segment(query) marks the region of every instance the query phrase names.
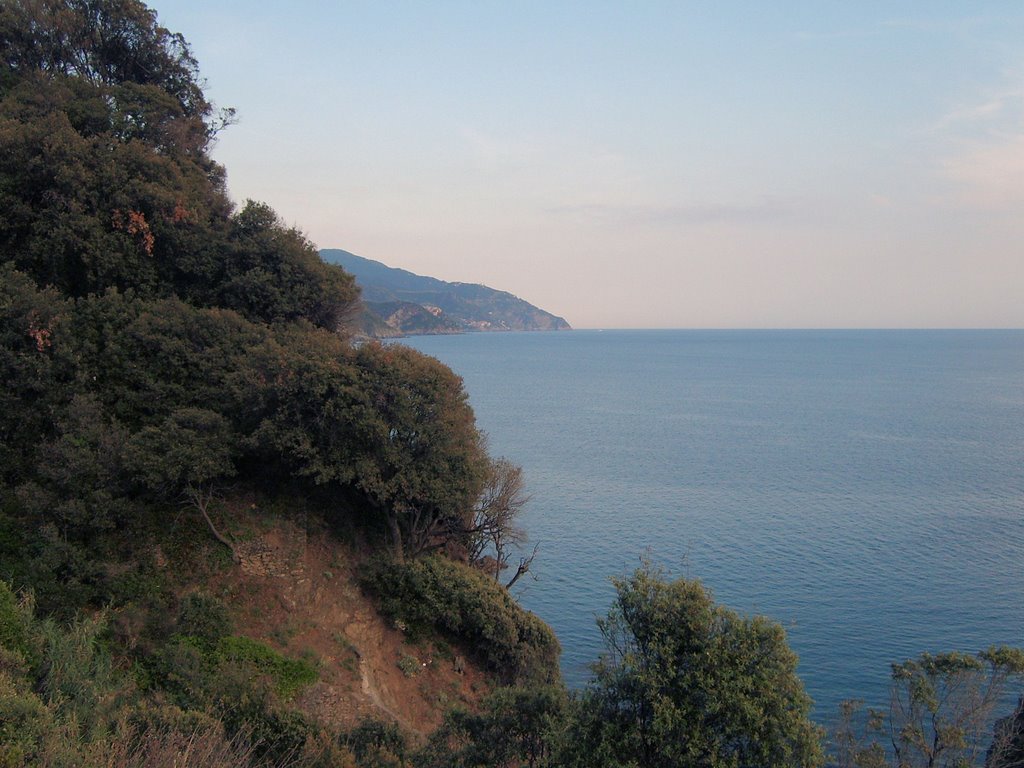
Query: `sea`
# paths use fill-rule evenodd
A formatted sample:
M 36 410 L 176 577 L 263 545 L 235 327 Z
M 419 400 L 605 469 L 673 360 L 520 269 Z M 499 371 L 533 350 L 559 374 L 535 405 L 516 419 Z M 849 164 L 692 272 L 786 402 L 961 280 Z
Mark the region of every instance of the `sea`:
M 784 625 L 819 722 L 831 722 L 842 699 L 859 698 L 871 705 L 887 705 L 890 664 L 927 652 L 978 651 L 996 643 L 1024 646 L 1024 331 L 768 331 L 585 330 L 553 333 L 500 333 L 408 338 L 402 342 L 441 360 L 461 375 L 492 455 L 507 457 L 523 467 L 531 500 L 520 519 L 538 553 L 529 575 L 514 589 L 521 603 L 552 626 L 561 642 L 563 676 L 571 687 L 585 686 L 604 646 L 595 619 L 606 614 L 614 598 L 613 578 L 627 576 L 646 558 L 670 577 L 699 578 L 719 602 L 746 615 L 763 614 Z

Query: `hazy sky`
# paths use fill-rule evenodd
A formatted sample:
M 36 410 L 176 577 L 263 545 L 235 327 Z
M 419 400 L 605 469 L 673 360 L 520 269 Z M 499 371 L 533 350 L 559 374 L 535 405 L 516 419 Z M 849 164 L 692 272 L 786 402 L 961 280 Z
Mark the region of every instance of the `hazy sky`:
M 237 108 L 239 122 L 221 135 L 214 156 L 227 166 L 232 197 L 264 200 L 321 247 L 337 247 L 419 273 L 505 289 L 585 327 L 1024 327 L 1024 2 L 856 2 L 825 0 L 802 2 L 487 2 L 388 2 L 152 0 L 162 24 L 190 40 L 215 103 Z

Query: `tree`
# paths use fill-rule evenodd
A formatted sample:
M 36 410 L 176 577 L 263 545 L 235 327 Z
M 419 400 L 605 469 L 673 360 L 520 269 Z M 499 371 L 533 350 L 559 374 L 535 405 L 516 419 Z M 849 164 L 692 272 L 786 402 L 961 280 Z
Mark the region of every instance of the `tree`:
M 823 759 L 818 729 L 809 720 L 811 702 L 796 674 L 797 659 L 786 643 L 785 634 L 780 625 L 761 617 L 746 618 L 715 604 L 707 590 L 697 581 L 682 579 L 668 581 L 647 563 L 628 578 L 614 581 L 618 595 L 607 618 L 598 621 L 608 652 L 595 667 L 595 678 L 582 696 L 566 765 L 583 766 L 736 767 L 819 766 Z
M 461 379 L 439 361 L 402 345 L 365 344 L 357 350 L 353 361 L 360 374 L 360 390 L 366 398 L 360 413 L 347 415 L 357 423 L 353 484 L 383 516 L 389 531 L 394 557 L 399 560 L 442 546 L 453 533 L 467 528 L 474 500 L 479 496 L 486 472 L 486 453 Z
M 304 319 L 333 332 L 351 321 L 358 306 L 358 290 L 353 277 L 337 266 L 325 263 L 314 246 L 297 229 L 285 227 L 273 210 L 267 205 L 249 200 L 239 213 L 232 217 L 222 282 L 216 304 L 234 309 L 250 319 L 274 322 Z
M 100 402 L 92 395 L 75 395 L 56 419 L 56 436 L 40 446 L 35 478 L 18 487 L 18 495 L 24 507 L 40 522 L 45 521 L 56 526 L 62 538 L 87 538 L 98 531 L 111 530 L 124 524 L 132 509 L 128 485 L 129 480 L 124 463 L 124 450 L 128 431 L 108 415 Z
M 995 726 L 993 742 L 986 755 L 985 768 L 1021 768 L 1024 764 L 1024 697 L 1020 697 L 1012 714 L 997 721 Z
M 42 286 L 52 285 L 67 296 L 82 297 L 114 288 L 150 298 L 174 295 L 194 305 L 228 307 L 259 323 L 271 323 L 302 318 L 333 331 L 353 315 L 359 299 L 354 279 L 338 267 L 323 263 L 313 245 L 295 229 L 284 226 L 268 206 L 251 202 L 235 215 L 225 189 L 225 173 L 207 153 L 213 136 L 230 121 L 230 112 L 215 116 L 204 94 L 197 64 L 185 40 L 157 24 L 156 13 L 137 0 L 12 0 L 0 4 L 0 211 L 0 263 L 11 262 Z
M 484 564 L 488 555 L 494 560 L 488 563 L 496 580 L 500 578 L 501 571 L 507 568 L 510 555 L 509 546 L 519 546 L 526 541 L 526 531 L 517 525 L 517 518 L 531 498 L 525 494 L 522 468 L 504 457 L 489 461 L 487 478 L 482 491 L 473 509 L 473 522 L 468 535 L 469 562 L 477 564 Z M 522 558 L 519 568 L 507 586 L 510 586 L 528 570 L 534 557 Z
M 19 484 L 30 475 L 40 444 L 54 433 L 53 412 L 66 396 L 66 364 L 62 366 L 60 345 L 56 343 L 62 326 L 70 312 L 70 305 L 52 290 L 38 290 L 32 279 L 8 266 L 0 266 L 0 380 L 4 381 L 0 393 L 0 483 Z
M 996 707 L 1005 702 L 1006 687 L 1013 680 L 1024 681 L 1024 650 L 1003 646 L 993 647 L 974 655 L 957 652 L 928 654 L 893 665 L 888 710 L 862 710 L 861 702 L 844 702 L 840 726 L 835 737 L 838 764 L 842 768 L 881 768 L 890 764 L 899 768 L 962 768 L 987 764 L 992 768 L 1012 765 L 1008 758 L 1013 752 L 1017 735 L 1011 718 L 996 733 L 994 743 L 991 736 Z M 865 720 L 862 732 L 856 734 L 855 723 L 861 716 Z
M 12 260 L 43 285 L 54 285 L 67 295 L 80 296 L 113 286 L 166 295 L 168 281 L 180 290 L 211 276 L 189 274 L 192 270 L 205 271 L 211 258 L 196 240 L 216 240 L 216 231 L 225 229 L 231 205 L 225 193 L 223 170 L 206 155 L 210 139 L 224 122 L 211 117 L 212 108 L 203 93 L 196 62 L 183 38 L 157 25 L 155 12 L 136 0 L 13 0 L 0 4 L 0 44 L 4 64 L 0 79 L 0 207 L 6 212 L 0 227 L 0 260 Z
M 181 117 L 198 123 L 195 150 L 202 151 L 229 113 L 218 120 L 210 120 L 213 109 L 203 93 L 197 62 L 184 38 L 159 26 L 156 13 L 138 0 L 11 0 L 0 6 L 0 40 L 6 72 L 23 77 L 32 73 L 41 73 L 52 78 L 76 78 L 98 88 L 113 88 L 128 83 L 157 90 L 171 99 Z M 114 90 L 110 108 L 117 109 L 117 94 Z M 140 115 L 132 122 L 141 123 Z
M 127 449 L 127 460 L 134 470 L 136 476 L 147 488 L 164 496 L 180 496 L 184 502 L 198 511 L 214 537 L 230 551 L 235 562 L 239 562 L 239 555 L 233 543 L 217 529 L 209 514 L 211 505 L 217 495 L 217 483 L 236 474 L 234 462 L 237 440 L 225 418 L 211 411 L 197 408 L 183 408 L 175 411 L 159 426 L 146 427 L 132 436 Z

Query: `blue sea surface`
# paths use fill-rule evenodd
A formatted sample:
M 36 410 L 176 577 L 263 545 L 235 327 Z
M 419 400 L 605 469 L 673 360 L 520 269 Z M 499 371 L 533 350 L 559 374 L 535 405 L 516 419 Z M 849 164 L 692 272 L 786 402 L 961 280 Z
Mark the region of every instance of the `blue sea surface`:
M 670 574 L 701 578 L 719 601 L 741 612 L 765 614 L 785 625 L 819 721 L 830 721 L 840 700 L 857 696 L 872 704 L 887 704 L 889 663 L 930 651 L 977 651 L 992 644 L 1024 644 L 1024 331 L 576 331 L 419 337 L 404 342 L 443 361 L 463 377 L 480 426 L 489 434 L 491 452 L 522 464 L 532 498 L 522 521 L 540 550 L 520 602 L 553 626 L 563 646 L 563 672 L 570 686 L 584 685 L 603 645 L 594 618 L 606 613 L 615 593 L 609 578 L 630 573 L 646 555 Z

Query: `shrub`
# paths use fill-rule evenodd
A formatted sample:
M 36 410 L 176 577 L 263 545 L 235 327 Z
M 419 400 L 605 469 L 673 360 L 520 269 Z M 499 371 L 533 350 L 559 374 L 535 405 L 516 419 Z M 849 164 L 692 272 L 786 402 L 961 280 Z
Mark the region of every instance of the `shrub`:
M 553 764 L 552 757 L 558 750 L 570 716 L 570 702 L 565 689 L 561 685 L 499 688 L 484 699 L 475 713 L 456 708 L 447 713 L 443 724 L 431 736 L 427 745 L 416 755 L 418 768 L 467 768 L 478 766 L 544 766 Z
M 442 633 L 475 649 L 482 662 L 506 683 L 555 682 L 559 676 L 557 664 L 560 648 L 552 630 L 534 615 L 522 609 L 502 587 L 475 569 L 436 555 L 401 564 L 380 558 L 363 566 L 363 585 L 378 599 L 382 613 L 406 625 L 413 636 L 433 630 Z
M 783 627 L 762 617 L 745 617 L 717 604 L 698 580 L 671 579 L 645 562 L 631 577 L 613 580 L 618 594 L 607 618 L 597 621 L 608 650 L 594 666 L 594 679 L 580 697 L 566 755 L 559 764 L 570 768 L 609 768 L 629 765 L 689 768 L 696 766 L 757 766 L 761 768 L 817 768 L 823 764 L 820 729 L 810 720 L 811 701 L 796 674 L 797 657 L 788 647 Z
M 27 605 L 18 600 L 10 586 L 5 581 L 0 581 L 0 647 L 18 653 L 27 660 L 32 654 L 29 631 L 31 619 L 31 608 Z
M 232 626 L 226 608 L 222 602 L 215 598 L 204 594 L 192 594 L 182 600 L 178 618 L 179 633 L 196 638 L 212 647 L 231 633 Z
M 406 738 L 397 725 L 370 718 L 364 720 L 355 728 L 340 737 L 340 741 L 357 759 L 358 765 L 370 768 L 397 768 L 404 765 L 408 746 Z
M 138 730 L 130 727 L 123 728 L 110 739 L 109 743 L 102 745 L 105 753 L 96 756 L 95 764 L 111 768 L 134 768 L 138 766 L 185 768 L 237 768 L 252 765 L 256 754 L 255 748 L 242 736 L 227 738 L 218 722 L 212 720 L 189 728 L 153 727 Z
M 173 637 L 149 663 L 151 684 L 171 695 L 174 704 L 184 710 L 200 710 L 208 712 L 223 724 L 226 735 L 232 739 L 243 737 L 259 759 L 273 765 L 282 764 L 299 753 L 314 729 L 300 714 L 288 710 L 279 703 L 294 696 L 300 689 L 316 680 L 318 670 L 307 660 L 287 658 L 265 644 L 247 637 L 225 636 L 214 644 L 198 638 L 179 634 Z
M 262 643 L 247 637 L 232 636 L 222 638 L 218 644 L 215 655 L 220 660 L 240 663 L 254 668 L 271 679 L 275 692 L 284 699 L 290 699 L 302 688 L 316 681 L 318 677 L 317 669 L 308 660 L 288 658 Z
M 82 739 L 89 740 L 102 737 L 118 719 L 125 708 L 131 706 L 136 698 L 133 683 L 115 663 L 106 642 L 108 626 L 107 614 L 102 612 L 90 617 L 83 617 L 67 627 L 61 627 L 49 620 L 38 623 L 38 631 L 43 643 L 42 672 L 35 686 L 44 700 L 60 719 L 73 724 Z
M 55 729 L 51 713 L 36 694 L 32 692 L 27 677 L 16 676 L 0 669 L 0 767 L 27 765 L 39 749 L 48 732 Z
M 403 655 L 396 664 L 405 677 L 413 677 L 417 675 L 421 668 L 421 664 L 415 657 L 408 655 Z

